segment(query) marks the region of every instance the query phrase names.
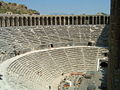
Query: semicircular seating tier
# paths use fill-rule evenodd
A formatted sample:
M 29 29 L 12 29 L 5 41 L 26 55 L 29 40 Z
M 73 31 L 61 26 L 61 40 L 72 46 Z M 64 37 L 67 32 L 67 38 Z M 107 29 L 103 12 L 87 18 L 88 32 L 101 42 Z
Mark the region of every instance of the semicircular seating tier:
M 71 46 L 67 47 L 61 47 L 41 50 L 37 50 L 25 53 L 12 58 L 3 62 L 0 66 L 0 74 L 4 75 L 3 76 L 3 79 L 0 83 L 4 83 L 3 87 L 0 88 L 4 88 L 8 90 L 49 90 L 49 86 L 51 86 L 51 90 L 57 90 L 58 86 L 58 85 L 63 78 L 64 78 L 62 74 L 68 74 L 72 72 L 80 72 L 93 71 L 97 71 L 98 60 L 103 59 L 104 57 L 103 53 L 107 51 L 107 48 L 98 47 L 90 46 Z

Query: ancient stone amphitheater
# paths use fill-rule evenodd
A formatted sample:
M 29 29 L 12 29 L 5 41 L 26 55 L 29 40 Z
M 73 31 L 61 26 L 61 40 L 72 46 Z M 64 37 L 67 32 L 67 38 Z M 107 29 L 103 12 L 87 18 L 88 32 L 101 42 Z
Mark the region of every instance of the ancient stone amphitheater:
M 107 62 L 108 45 L 107 41 L 108 37 L 109 21 L 109 16 L 105 15 L 18 15 L 1 14 L 0 17 L 0 90 L 63 90 L 58 88 L 59 85 L 62 80 L 67 76 L 74 73 L 74 75 L 76 75 L 75 73 L 82 73 L 85 75 L 87 72 L 92 71 L 97 72 L 100 68 L 100 64 L 104 62 Z M 73 90 L 87 90 L 85 89 L 70 89 Z

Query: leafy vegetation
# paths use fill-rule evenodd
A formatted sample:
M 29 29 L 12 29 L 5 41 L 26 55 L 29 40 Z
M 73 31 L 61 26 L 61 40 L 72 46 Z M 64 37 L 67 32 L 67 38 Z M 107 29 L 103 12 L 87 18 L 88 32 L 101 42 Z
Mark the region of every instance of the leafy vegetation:
M 5 13 L 10 12 L 14 14 L 39 14 L 39 12 L 35 10 L 29 9 L 28 10 L 27 6 L 19 4 L 13 3 L 7 2 L 9 3 L 2 1 L 0 1 L 0 13 Z

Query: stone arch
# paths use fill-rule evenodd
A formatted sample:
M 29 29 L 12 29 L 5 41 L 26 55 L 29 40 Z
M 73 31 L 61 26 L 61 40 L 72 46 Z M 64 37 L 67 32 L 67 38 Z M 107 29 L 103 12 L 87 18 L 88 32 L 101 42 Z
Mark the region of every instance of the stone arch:
M 107 19 L 108 19 L 106 15 L 105 17 L 105 24 L 107 24 Z
M 44 17 L 44 25 L 47 25 L 47 17 Z
M 51 25 L 51 17 L 48 17 L 48 25 Z
M 69 21 L 68 17 L 65 17 L 65 25 L 68 25 L 69 24 L 68 19 Z
M 97 20 L 96 16 L 94 16 L 94 24 L 97 24 L 96 20 Z
M 89 18 L 89 24 L 93 24 L 93 17 L 91 15 Z
M 23 17 L 23 26 L 27 26 L 27 18 L 25 17 Z
M 60 25 L 60 18 L 58 17 L 56 17 L 56 24 L 59 25 Z
M 104 24 L 104 17 L 102 16 L 100 16 L 101 20 L 100 18 L 100 24 Z
M 78 16 L 78 25 L 82 24 L 81 23 L 81 18 L 82 17 Z
M 18 26 L 18 17 L 14 17 L 14 26 Z
M 89 17 L 87 15 L 85 18 L 84 24 L 89 24 Z
M 61 20 L 61 25 L 64 25 L 64 17 L 62 15 Z
M 38 17 L 34 18 L 36 19 L 36 25 L 39 25 L 39 18 Z
M 14 20 L 13 22 L 13 17 L 10 17 L 10 26 L 13 26 Z
M 23 25 L 23 21 L 22 17 L 19 17 L 19 26 L 22 26 Z
M 36 18 L 32 17 L 32 26 L 36 25 L 35 24 L 35 19 Z
M 99 22 L 100 19 L 99 18 L 101 17 L 97 16 L 97 24 L 99 24 L 100 20 Z
M 73 21 L 71 15 L 69 19 L 70 25 L 74 24 L 71 22 Z
M 52 24 L 55 25 L 55 17 L 53 17 L 52 20 Z
M 31 26 L 31 17 L 28 17 L 28 26 Z
M 0 27 L 2 27 L 2 17 L 0 17 Z
M 5 17 L 5 27 L 7 27 L 9 22 L 9 18 L 7 17 Z
M 43 25 L 43 17 L 40 17 L 40 25 Z
M 76 20 L 77 22 L 77 19 L 75 15 L 73 19 L 74 21 L 74 25 L 77 25 Z
M 85 24 L 85 18 L 86 17 L 82 16 L 82 25 Z

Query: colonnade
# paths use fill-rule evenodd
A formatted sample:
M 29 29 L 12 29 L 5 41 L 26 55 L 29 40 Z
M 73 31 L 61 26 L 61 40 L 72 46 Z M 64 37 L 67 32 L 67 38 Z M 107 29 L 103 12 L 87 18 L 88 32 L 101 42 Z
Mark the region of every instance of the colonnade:
M 89 25 L 109 24 L 110 18 L 108 15 L 67 15 L 69 16 L 65 15 L 58 15 L 60 16 L 56 15 L 35 15 L 35 16 L 33 15 L 29 16 L 31 15 L 24 16 L 26 15 L 16 15 L 12 14 L 14 15 L 5 16 L 1 15 L 3 16 L 0 15 L 0 27 L 18 26 L 32 26 L 47 25 L 87 25 L 91 24 Z

